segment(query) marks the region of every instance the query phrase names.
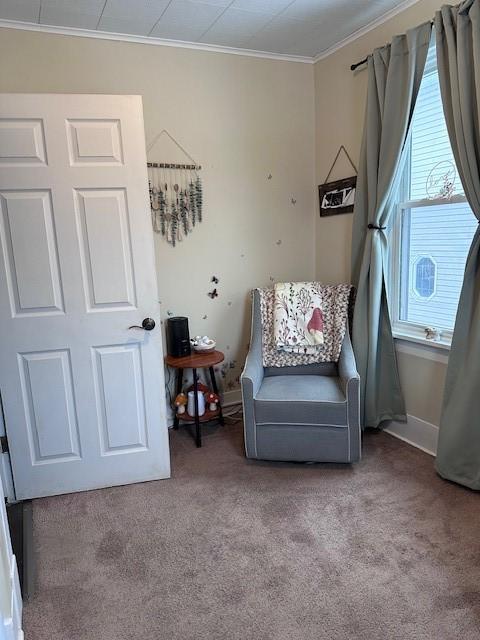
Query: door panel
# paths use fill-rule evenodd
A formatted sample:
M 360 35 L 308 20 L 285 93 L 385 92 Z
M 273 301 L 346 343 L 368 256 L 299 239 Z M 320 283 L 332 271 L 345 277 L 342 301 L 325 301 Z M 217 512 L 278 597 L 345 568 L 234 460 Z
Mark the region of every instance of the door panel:
M 27 420 L 27 428 L 29 432 L 30 450 L 33 465 L 80 457 L 79 433 L 74 394 L 70 354 L 68 350 L 58 351 L 22 354 L 19 358 L 20 373 L 22 384 L 23 403 Z
M 46 162 L 46 149 L 43 123 L 43 119 L 16 119 L 0 118 L 0 164 L 7 166 L 33 166 L 44 165 Z
M 9 282 L 10 300 L 13 315 L 63 312 L 62 296 L 59 271 L 58 257 L 52 210 L 51 197 L 48 191 L 5 191 L 0 194 L 0 203 L 2 216 L 1 229 L 1 236 L 4 254 L 6 258 L 6 274 Z
M 144 395 L 143 370 L 141 360 L 141 352 L 138 345 L 134 343 L 129 345 L 118 345 L 95 348 L 95 376 L 97 384 L 97 404 L 101 431 L 102 455 L 117 454 L 124 454 L 131 450 L 145 449 L 147 447 L 146 416 Z M 122 404 L 118 403 L 118 394 L 122 395 Z
M 123 164 L 123 158 L 120 128 L 120 120 L 89 120 L 67 121 L 68 131 L 68 139 L 70 155 L 71 166 L 92 165 L 100 166 L 106 164 L 115 165 Z
M 28 498 L 167 477 L 170 473 L 159 312 L 150 215 L 141 99 L 137 96 L 3 95 L 0 110 L 0 378 L 17 498 Z M 139 325 L 144 317 L 154 317 L 158 327 L 151 333 L 128 329 L 132 325 Z
M 85 277 L 85 284 L 90 311 L 136 306 L 134 286 L 129 217 L 125 190 L 121 189 L 88 190 L 76 191 L 78 223 L 81 233 L 81 251 Z M 105 252 L 105 238 L 108 238 L 109 250 Z

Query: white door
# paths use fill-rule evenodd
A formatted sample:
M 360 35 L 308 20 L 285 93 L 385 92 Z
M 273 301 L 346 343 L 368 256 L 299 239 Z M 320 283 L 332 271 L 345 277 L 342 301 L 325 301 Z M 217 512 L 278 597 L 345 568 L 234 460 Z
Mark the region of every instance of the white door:
M 22 623 L 22 601 L 16 559 L 13 553 L 7 516 L 4 499 L 0 499 L 0 640 L 23 640 Z M 0 478 L 0 496 L 3 497 L 4 491 Z
M 0 385 L 17 500 L 169 477 L 170 473 L 159 310 L 149 205 L 142 105 L 140 96 L 0 94 Z M 153 331 L 128 328 L 152 317 L 157 325 Z

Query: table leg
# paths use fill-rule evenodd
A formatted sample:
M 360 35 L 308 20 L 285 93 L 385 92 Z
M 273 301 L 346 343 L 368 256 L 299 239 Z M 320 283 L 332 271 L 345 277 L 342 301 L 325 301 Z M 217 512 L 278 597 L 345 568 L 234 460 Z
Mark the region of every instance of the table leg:
M 196 369 L 193 369 L 193 386 L 194 396 L 195 418 L 195 429 L 196 427 L 195 438 L 196 446 L 201 448 L 201 432 L 199 412 L 198 401 L 198 383 Z
M 177 369 L 176 389 L 176 393 L 175 398 L 181 391 L 182 387 L 183 373 L 183 369 Z M 176 410 L 175 412 L 173 429 L 178 429 L 179 424 L 179 420 Z
M 211 377 L 212 387 L 214 392 L 218 397 L 218 389 L 216 381 L 214 369 L 213 367 L 209 367 L 210 377 Z M 224 425 L 224 421 L 221 403 L 219 401 L 219 422 L 222 426 Z

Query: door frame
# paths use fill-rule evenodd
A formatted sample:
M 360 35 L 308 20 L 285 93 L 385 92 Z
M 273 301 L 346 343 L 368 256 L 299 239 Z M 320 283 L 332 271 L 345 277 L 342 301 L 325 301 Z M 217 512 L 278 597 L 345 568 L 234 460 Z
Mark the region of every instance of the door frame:
M 1 442 L 7 442 L 7 449 L 5 452 L 0 444 L 0 478 L 3 489 L 4 496 L 8 504 L 16 501 L 16 495 L 10 456 L 8 450 L 8 438 L 6 430 L 5 418 L 3 408 L 2 398 L 0 389 L 0 438 L 5 438 Z

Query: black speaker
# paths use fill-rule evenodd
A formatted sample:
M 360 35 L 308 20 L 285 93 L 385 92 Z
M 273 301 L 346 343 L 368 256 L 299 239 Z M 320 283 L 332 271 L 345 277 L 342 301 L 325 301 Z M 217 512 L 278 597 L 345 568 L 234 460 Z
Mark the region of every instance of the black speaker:
M 172 317 L 167 320 L 166 332 L 167 350 L 168 355 L 175 357 L 180 357 L 190 355 L 191 351 L 188 322 L 188 317 Z

